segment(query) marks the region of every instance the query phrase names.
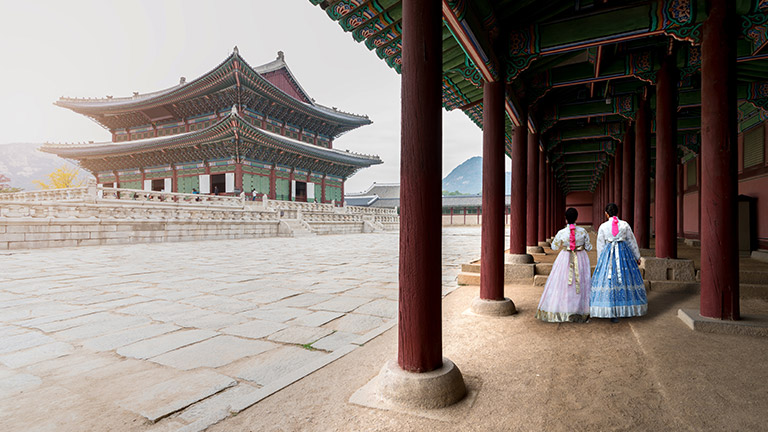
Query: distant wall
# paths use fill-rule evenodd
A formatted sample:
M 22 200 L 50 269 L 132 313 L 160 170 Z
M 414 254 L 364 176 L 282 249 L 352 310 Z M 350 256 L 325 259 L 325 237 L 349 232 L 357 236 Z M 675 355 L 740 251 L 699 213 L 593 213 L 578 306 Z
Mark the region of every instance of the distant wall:
M 579 212 L 579 216 L 577 220 L 577 225 L 591 226 L 593 222 L 593 207 L 592 203 L 593 199 L 593 194 L 589 192 L 584 191 L 580 192 L 573 192 L 567 195 L 566 200 L 566 208 L 571 207 L 575 208 Z M 557 226 L 566 223 L 563 221 L 558 221 Z

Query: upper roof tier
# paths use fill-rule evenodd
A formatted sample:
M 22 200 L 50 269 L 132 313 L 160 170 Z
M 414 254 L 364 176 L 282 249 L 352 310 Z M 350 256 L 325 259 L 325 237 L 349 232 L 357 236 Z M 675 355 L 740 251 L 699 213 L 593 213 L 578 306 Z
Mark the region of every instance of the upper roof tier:
M 156 166 L 195 160 L 212 160 L 232 157 L 236 154 L 258 160 L 270 161 L 340 176 L 345 178 L 362 168 L 382 163 L 378 156 L 360 154 L 336 149 L 330 149 L 307 143 L 253 126 L 238 113 L 234 106 L 228 115 L 206 128 L 179 134 L 117 143 L 107 142 L 80 144 L 59 144 L 47 143 L 39 150 L 65 158 L 78 160 L 83 168 L 93 172 L 142 166 Z
M 347 113 L 316 103 L 298 83 L 285 61 L 282 51 L 278 53 L 276 60 L 257 67 L 252 67 L 240 57 L 236 46 L 232 54 L 216 67 L 200 77 L 187 83 L 182 77 L 179 84 L 163 90 L 144 94 L 135 93 L 128 97 L 84 98 L 60 98 L 55 104 L 87 116 L 111 131 L 151 124 L 156 125 L 230 108 L 233 104 L 239 104 L 262 114 L 314 132 L 333 137 L 372 122 L 368 117 Z

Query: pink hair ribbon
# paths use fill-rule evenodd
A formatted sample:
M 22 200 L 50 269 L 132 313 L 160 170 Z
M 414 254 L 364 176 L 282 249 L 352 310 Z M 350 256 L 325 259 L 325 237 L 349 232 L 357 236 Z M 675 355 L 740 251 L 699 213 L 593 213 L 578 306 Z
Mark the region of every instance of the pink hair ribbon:
M 573 224 L 569 224 L 570 232 L 570 250 L 574 250 L 576 249 L 575 232 L 575 225 Z
M 615 216 L 613 216 L 612 219 L 612 234 L 613 236 L 617 236 L 619 232 L 618 222 L 618 218 Z

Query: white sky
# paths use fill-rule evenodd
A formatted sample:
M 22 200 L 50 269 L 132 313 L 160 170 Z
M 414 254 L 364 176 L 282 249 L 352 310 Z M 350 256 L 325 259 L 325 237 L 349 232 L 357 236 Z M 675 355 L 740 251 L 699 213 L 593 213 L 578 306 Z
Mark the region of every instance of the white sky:
M 107 141 L 110 137 L 107 131 L 88 118 L 51 104 L 61 96 L 80 97 L 129 96 L 135 91 L 146 93 L 176 85 L 182 75 L 191 81 L 222 62 L 237 44 L 242 56 L 254 67 L 269 62 L 282 50 L 292 71 L 307 92 L 320 103 L 349 112 L 369 115 L 374 123 L 348 133 L 335 141 L 334 147 L 380 156 L 384 164 L 363 170 L 350 179 L 345 187 L 348 192 L 363 191 L 373 182 L 399 182 L 400 76 L 361 43 L 357 43 L 322 11 L 307 0 L 193 1 L 100 1 L 68 0 L 64 1 L 0 0 L 0 143 Z M 467 158 L 482 154 L 480 130 L 460 111 L 444 114 L 444 176 Z

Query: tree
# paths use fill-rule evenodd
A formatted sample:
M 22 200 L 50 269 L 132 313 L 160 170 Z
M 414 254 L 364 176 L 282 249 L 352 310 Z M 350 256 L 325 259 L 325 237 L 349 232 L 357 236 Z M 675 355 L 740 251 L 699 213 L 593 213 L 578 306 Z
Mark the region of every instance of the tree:
M 10 185 L 11 179 L 8 177 L 2 174 L 0 174 L 0 193 L 9 193 L 18 192 L 22 190 L 21 188 L 11 187 Z
M 76 167 L 70 167 L 65 164 L 48 175 L 50 182 L 46 183 L 42 181 L 35 180 L 34 183 L 42 189 L 54 189 L 80 187 L 86 185 L 86 180 L 80 177 L 80 170 Z

